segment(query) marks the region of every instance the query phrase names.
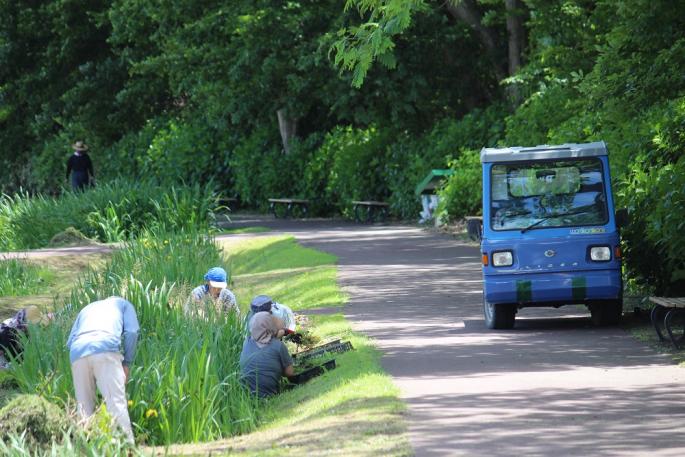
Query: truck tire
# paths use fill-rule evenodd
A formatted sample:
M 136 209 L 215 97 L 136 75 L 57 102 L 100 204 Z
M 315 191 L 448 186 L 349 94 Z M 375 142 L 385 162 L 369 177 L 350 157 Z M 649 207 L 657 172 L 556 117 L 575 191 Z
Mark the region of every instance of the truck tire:
M 484 313 L 486 326 L 490 329 L 510 329 L 514 327 L 515 320 L 516 308 L 514 305 L 506 304 L 495 304 L 489 303 L 485 300 L 483 300 Z
M 590 305 L 591 318 L 594 325 L 599 326 L 611 326 L 618 325 L 622 316 L 623 306 L 622 300 L 621 299 L 609 302 L 597 304 L 597 303 Z

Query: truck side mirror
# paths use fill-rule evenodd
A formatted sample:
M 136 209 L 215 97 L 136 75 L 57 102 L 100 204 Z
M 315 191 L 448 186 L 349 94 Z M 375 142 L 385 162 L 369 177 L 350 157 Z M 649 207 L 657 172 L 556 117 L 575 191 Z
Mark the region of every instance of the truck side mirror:
M 629 224 L 630 220 L 628 210 L 625 208 L 621 208 L 616 211 L 615 215 L 615 219 L 617 228 L 622 228 Z

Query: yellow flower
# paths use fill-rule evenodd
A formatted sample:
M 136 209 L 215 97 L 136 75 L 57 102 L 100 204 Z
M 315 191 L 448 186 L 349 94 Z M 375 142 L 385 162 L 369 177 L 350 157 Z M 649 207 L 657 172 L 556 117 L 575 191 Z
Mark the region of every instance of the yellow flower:
M 133 406 L 133 402 L 132 400 L 128 400 L 128 406 L 129 408 Z
M 157 410 L 153 409 L 148 409 L 145 414 L 145 417 L 149 419 L 151 417 L 158 417 L 158 415 Z

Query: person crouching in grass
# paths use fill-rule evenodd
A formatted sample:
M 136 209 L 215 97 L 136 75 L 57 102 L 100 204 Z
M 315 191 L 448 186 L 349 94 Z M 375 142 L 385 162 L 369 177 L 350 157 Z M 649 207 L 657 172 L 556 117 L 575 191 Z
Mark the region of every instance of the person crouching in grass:
M 187 302 L 184 308 L 184 312 L 188 315 L 196 315 L 199 317 L 204 317 L 207 311 L 204 307 L 209 303 L 218 312 L 228 313 L 232 311 L 236 313 L 236 317 L 240 315 L 240 311 L 234 293 L 227 288 L 227 273 L 223 268 L 217 267 L 212 267 L 204 276 L 205 284 L 197 287 L 193 289 Z
M 126 401 L 125 385 L 128 380 L 130 366 L 135 355 L 138 338 L 139 325 L 134 307 L 131 303 L 120 297 L 113 296 L 102 300 L 93 302 L 82 309 L 78 315 L 70 333 L 67 343 L 70 353 L 70 359 L 78 412 L 84 421 L 95 413 L 96 387 L 102 395 L 108 411 L 125 434 L 129 442 L 133 443 L 134 439 Z M 123 357 L 119 349 L 123 340 Z
M 278 394 L 281 376 L 293 377 L 294 373 L 293 361 L 284 343 L 277 338 L 279 331 L 272 315 L 268 312 L 257 312 L 249 323 L 250 334 L 245 339 L 239 362 L 241 370 L 241 380 L 252 392 L 262 398 Z
M 14 316 L 3 321 L 0 325 L 0 369 L 6 369 L 10 367 L 10 360 L 19 358 L 23 351 L 21 335 L 29 336 L 29 324 L 38 325 L 47 325 L 54 317 L 53 313 L 43 314 L 37 306 L 30 305 L 17 312 Z

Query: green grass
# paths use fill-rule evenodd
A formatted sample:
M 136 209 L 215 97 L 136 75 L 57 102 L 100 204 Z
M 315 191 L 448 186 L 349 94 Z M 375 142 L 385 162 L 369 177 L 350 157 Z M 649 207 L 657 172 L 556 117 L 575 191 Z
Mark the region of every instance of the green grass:
M 325 265 L 332 265 L 337 261 L 336 257 L 330 254 L 297 245 L 292 236 L 275 236 L 271 237 L 261 237 L 228 245 L 224 244 L 224 250 L 227 251 L 232 274 L 237 275 L 271 272 L 278 270 L 302 268 Z
M 242 309 L 247 311 L 249 303 L 254 296 L 263 294 L 272 296 L 275 300 L 289 306 L 295 310 L 342 306 L 346 300 L 336 283 L 337 269 L 334 264 L 337 260 L 335 256 L 301 246 L 290 236 L 270 236 L 246 240 L 237 240 L 228 239 L 220 240 L 219 244 L 225 252 L 233 280 L 231 286 Z
M 43 287 L 29 295 L 19 296 L 0 296 L 0 321 L 9 317 L 22 308 L 32 304 L 47 309 L 51 309 L 56 301 L 60 301 L 70 296 L 71 291 L 81 274 L 90 269 L 97 269 L 103 266 L 109 254 L 98 254 L 94 253 L 85 255 L 73 255 L 33 258 L 27 261 L 27 265 L 34 266 L 49 273 L 50 280 L 43 283 Z
M 88 238 L 106 242 L 122 241 L 136 237 L 146 229 L 176 230 L 202 227 L 207 228 L 213 222 L 218 203 L 212 188 L 197 185 L 176 187 L 161 186 L 152 182 L 119 180 L 82 192 L 66 192 L 58 197 L 38 195 L 32 196 L 25 193 L 0 196 L 0 251 L 37 248 L 46 246 L 55 235 L 73 227 Z
M 54 282 L 55 274 L 50 270 L 30 263 L 22 259 L 4 259 L 0 261 L 0 297 L 13 296 L 11 297 L 32 295 L 44 291 Z
M 0 409 L 3 407 L 17 395 L 20 393 L 16 385 L 6 371 L 0 369 Z
M 237 234 L 258 233 L 263 233 L 271 231 L 271 229 L 267 227 L 259 226 L 255 226 L 253 227 L 234 228 L 228 229 L 223 229 L 218 232 L 221 234 Z

